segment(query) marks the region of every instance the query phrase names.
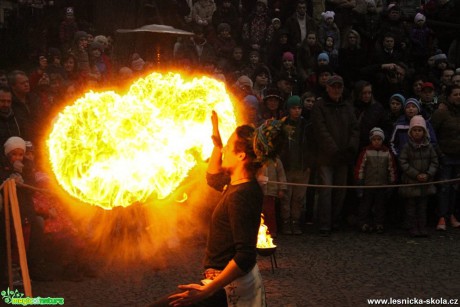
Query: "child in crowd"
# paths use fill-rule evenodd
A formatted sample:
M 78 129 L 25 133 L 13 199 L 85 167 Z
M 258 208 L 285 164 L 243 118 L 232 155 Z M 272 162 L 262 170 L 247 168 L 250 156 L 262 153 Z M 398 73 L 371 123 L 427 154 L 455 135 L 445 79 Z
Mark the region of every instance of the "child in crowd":
M 318 31 L 318 39 L 320 43 L 320 44 L 324 45 L 327 37 L 332 37 L 334 40 L 334 48 L 338 50 L 340 47 L 340 31 L 338 27 L 334 21 L 335 12 L 333 11 L 326 11 L 321 14 L 324 20 L 320 23 Z
M 267 90 L 263 99 L 262 114 L 262 119 L 275 119 L 280 120 L 284 115 L 284 111 L 283 106 L 284 100 L 281 93 L 279 89 L 274 87 L 267 89 Z
M 310 120 L 311 114 L 311 112 L 314 106 L 316 99 L 316 95 L 311 91 L 306 91 L 308 92 L 304 92 L 301 97 L 301 101 L 303 102 L 302 117 L 304 117 L 306 120 Z
M 404 107 L 404 114 L 399 118 L 395 124 L 391 138 L 390 143 L 392 152 L 395 156 L 399 157 L 400 151 L 408 141 L 409 136 L 407 132 L 409 131 L 411 118 L 416 115 L 420 115 L 422 111 L 419 101 L 414 98 L 410 98 L 405 101 Z M 431 144 L 434 146 L 437 144 L 437 139 L 434 131 L 429 121 L 428 123 L 427 121 L 426 126 Z
M 408 143 L 403 146 L 399 159 L 400 165 L 402 172 L 401 182 L 404 184 L 423 183 L 432 181 L 439 167 L 438 157 L 434 149 L 429 140 L 430 137 L 427 128 L 425 119 L 419 115 L 415 115 L 410 119 L 409 138 Z M 405 199 L 405 203 L 407 222 L 410 231 L 410 235 L 416 237 L 426 237 L 428 234 L 426 230 L 427 214 L 426 212 L 427 208 L 428 195 L 433 195 L 436 191 L 435 186 L 431 184 L 418 186 L 402 187 L 399 190 L 400 195 Z
M 288 182 L 293 183 L 305 184 L 309 182 L 310 172 L 309 154 L 310 152 L 310 135 L 311 123 L 301 116 L 303 105 L 299 96 L 295 95 L 287 99 L 286 107 L 288 114 L 283 128 L 285 137 L 280 156 L 284 166 Z M 304 186 L 288 186 L 287 192 L 281 201 L 282 234 L 289 234 L 299 235 L 303 233 L 300 223 L 302 212 L 305 207 L 306 194 L 307 188 Z
M 426 25 L 426 17 L 421 13 L 417 13 L 414 18 L 414 24 L 409 34 L 412 46 L 411 50 L 412 52 L 412 59 L 414 63 L 414 67 L 423 67 L 426 60 L 433 52 L 436 44 L 434 32 Z
M 32 197 L 33 193 L 31 190 L 18 186 L 17 189 L 17 194 L 22 224 L 24 231 L 24 239 L 26 247 L 30 274 L 32 279 L 38 281 L 50 281 L 49 277 L 43 266 L 43 219 L 35 213 Z M 35 184 L 33 172 L 34 168 L 32 165 L 33 161 L 25 158 L 26 152 L 26 142 L 20 137 L 14 136 L 9 138 L 4 144 L 4 155 L 2 158 L 0 177 L 1 183 L 7 179 L 14 179 L 18 185 L 24 183 L 31 185 Z
M 285 171 L 281 160 L 277 157 L 275 161 L 270 160 L 258 171 L 257 175 L 258 181 L 262 188 L 264 193 L 263 206 L 262 212 L 264 215 L 266 227 L 267 226 L 270 233 L 274 239 L 277 235 L 277 227 L 276 202 L 280 199 L 282 199 L 287 191 L 287 186 L 284 184 L 280 184 L 268 183 L 268 181 L 287 182 Z
M 385 108 L 385 124 L 384 131 L 387 138 L 386 144 L 388 145 L 396 123 L 403 114 L 403 107 L 406 99 L 403 95 L 399 94 L 393 94 L 390 98 L 388 102 L 388 107 Z
M 375 127 L 369 132 L 370 145 L 363 149 L 356 164 L 355 171 L 355 178 L 359 185 L 364 185 L 368 186 L 394 184 L 396 180 L 396 164 L 393 156 L 387 147 L 383 143 L 385 137 L 384 132 L 381 128 Z M 384 232 L 385 210 L 385 203 L 387 190 L 382 188 L 363 189 L 363 196 L 360 203 L 358 213 L 358 217 L 360 225 L 360 230 L 365 233 L 371 232 L 375 225 L 376 232 L 380 234 Z M 373 211 L 373 223 L 370 217 Z
M 337 70 L 339 66 L 338 59 L 338 51 L 339 50 L 334 47 L 335 43 L 334 39 L 332 36 L 328 36 L 325 41 L 324 46 L 324 50 L 323 52 L 327 54 L 329 58 L 329 65 L 334 69 L 332 70 Z
M 438 107 L 438 99 L 435 94 L 435 88 L 432 82 L 424 82 L 421 87 L 420 100 L 421 106 L 423 111 L 421 115 L 427 120 L 430 120 L 432 115 L 434 112 Z

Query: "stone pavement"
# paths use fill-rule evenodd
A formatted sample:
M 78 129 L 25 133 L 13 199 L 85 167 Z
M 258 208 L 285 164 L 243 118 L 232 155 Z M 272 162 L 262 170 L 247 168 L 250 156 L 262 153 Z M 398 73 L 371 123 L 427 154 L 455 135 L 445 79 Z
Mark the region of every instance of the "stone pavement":
M 272 274 L 270 257 L 259 257 L 258 262 L 265 283 L 268 305 L 276 307 L 331 306 L 368 306 L 366 299 L 373 298 L 460 298 L 460 229 L 449 229 L 445 232 L 430 231 L 430 238 L 411 239 L 401 230 L 392 230 L 382 235 L 372 234 L 363 234 L 350 230 L 334 233 L 328 239 L 318 236 L 317 231 L 306 226 L 306 232 L 299 236 L 280 236 L 274 241 L 277 246 L 276 257 L 278 266 Z M 66 306 L 145 306 L 157 298 L 174 290 L 179 283 L 199 282 L 204 248 L 204 242 L 195 243 L 185 242 L 178 248 L 165 251 L 166 260 L 163 264 L 144 263 L 122 268 L 113 266 L 104 268 L 98 278 L 77 282 L 60 281 L 46 282 L 34 282 L 32 287 L 34 297 L 64 297 Z

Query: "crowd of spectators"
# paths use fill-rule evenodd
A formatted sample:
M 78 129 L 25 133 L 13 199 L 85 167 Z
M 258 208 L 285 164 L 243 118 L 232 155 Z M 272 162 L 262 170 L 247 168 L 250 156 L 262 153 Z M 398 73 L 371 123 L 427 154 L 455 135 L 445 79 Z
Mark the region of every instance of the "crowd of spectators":
M 422 186 L 415 187 L 410 201 L 393 189 L 346 190 L 330 187 L 350 184 L 365 185 L 382 185 L 398 183 L 425 183 L 439 179 L 458 178 L 460 173 L 460 57 L 459 38 L 453 37 L 447 49 L 441 49 L 437 33 L 427 25 L 427 19 L 459 10 L 454 0 L 429 1 L 412 15 L 405 14 L 397 1 L 382 2 L 376 0 L 312 1 L 298 0 L 287 5 L 282 1 L 195 0 L 181 2 L 185 12 L 181 27 L 195 35 L 178 37 L 167 53 L 171 55 L 169 65 L 191 73 L 208 75 L 224 82 L 241 108 L 240 123 L 259 125 L 266 119 L 284 119 L 286 136 L 279 158 L 264 175 L 268 180 L 329 185 L 322 189 L 277 185 L 266 188 L 271 197 L 266 214 L 273 234 L 303 234 L 304 223 L 315 222 L 324 237 L 340 229 L 346 220 L 363 232 L 382 231 L 393 219 L 410 229 L 413 236 L 424 236 L 426 221 L 435 221 L 436 229 L 443 231 L 449 223 L 456 228 L 460 227 L 456 217 L 459 213 L 458 184 L 439 184 L 439 199 Z M 59 29 L 60 46 L 49 46 L 37 56 L 35 68 L 30 71 L 0 69 L 0 141 L 3 145 L 10 137 L 19 137 L 32 143 L 35 149 L 42 149 L 46 128 L 58 110 L 89 89 L 113 88 L 125 89 L 133 79 L 156 69 L 156 63 L 145 59 L 150 57 L 139 50 L 114 65 L 112 35 L 81 31 L 73 8 L 68 7 Z M 431 145 L 428 153 L 435 156 L 429 170 L 420 168 L 426 164 L 414 162 L 414 152 Z M 365 167 L 373 167 L 385 175 L 370 179 Z M 276 198 L 280 210 L 273 209 Z M 406 205 L 407 215 L 400 212 Z M 434 210 L 425 210 L 431 203 Z M 420 129 L 424 137 L 416 135 Z M 345 219 L 354 215 L 356 219 Z

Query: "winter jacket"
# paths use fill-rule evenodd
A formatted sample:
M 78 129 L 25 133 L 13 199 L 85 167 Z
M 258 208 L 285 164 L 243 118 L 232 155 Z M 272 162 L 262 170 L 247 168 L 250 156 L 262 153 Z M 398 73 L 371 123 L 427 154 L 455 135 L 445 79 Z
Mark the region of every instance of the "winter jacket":
M 396 182 L 396 162 L 388 147 L 382 146 L 381 148 L 377 149 L 371 145 L 363 149 L 356 164 L 355 171 L 355 179 L 360 182 L 363 182 L 366 186 L 391 184 Z
M 285 171 L 294 170 L 306 170 L 311 164 L 312 139 L 311 131 L 311 123 L 302 117 L 300 117 L 296 122 L 288 118 L 285 121 L 285 125 L 283 126 L 284 132 L 284 138 L 281 152 L 280 153 L 280 158 L 284 166 Z
M 434 176 L 435 176 L 439 166 L 438 157 L 433 147 L 427 138 L 426 140 L 420 144 L 416 144 L 411 138 L 403 148 L 399 158 L 400 166 L 402 171 L 401 182 L 403 184 L 409 184 L 418 183 L 417 178 L 416 180 L 417 175 L 424 173 L 429 176 L 428 181 L 432 181 Z M 434 194 L 437 191 L 434 185 L 422 185 L 418 186 L 402 187 L 399 190 L 399 194 L 403 197 L 407 198 L 418 197 Z
M 271 160 L 262 167 L 259 171 L 257 177 L 261 176 L 265 176 L 265 179 L 269 181 L 287 182 L 286 176 L 283 164 L 281 160 L 278 157 L 275 162 Z M 261 185 L 264 195 L 278 197 L 278 191 L 283 190 L 287 190 L 287 185 L 283 184 L 268 183 Z
M 395 124 L 395 125 L 390 141 L 391 151 L 395 156 L 399 156 L 402 149 L 409 139 L 409 135 L 408 135 L 410 120 L 404 115 L 402 115 Z M 430 143 L 435 147 L 437 147 L 437 138 L 434 130 L 430 122 L 431 121 L 426 121 L 427 131 L 428 129 Z
M 341 100 L 337 102 L 332 101 L 329 97 L 323 97 L 318 100 L 312 111 L 312 126 L 318 149 L 317 156 L 317 163 L 320 165 L 345 165 L 353 162 L 357 153 L 359 141 L 359 126 L 352 107 Z
M 431 122 L 438 138 L 439 146 L 442 153 L 453 157 L 460 158 L 460 106 L 456 106 L 446 102 L 447 110 L 442 109 L 438 109 L 432 114 Z

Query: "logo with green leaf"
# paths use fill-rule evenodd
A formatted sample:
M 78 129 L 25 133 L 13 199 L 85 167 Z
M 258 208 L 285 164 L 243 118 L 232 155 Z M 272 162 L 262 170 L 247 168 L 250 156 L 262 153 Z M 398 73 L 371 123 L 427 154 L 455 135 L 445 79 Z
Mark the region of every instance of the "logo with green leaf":
M 2 298 L 6 304 L 11 304 L 13 300 L 13 298 L 21 298 L 25 295 L 24 294 L 20 292 L 16 289 L 17 290 L 10 290 L 8 286 L 7 290 L 5 290 L 1 292 Z

